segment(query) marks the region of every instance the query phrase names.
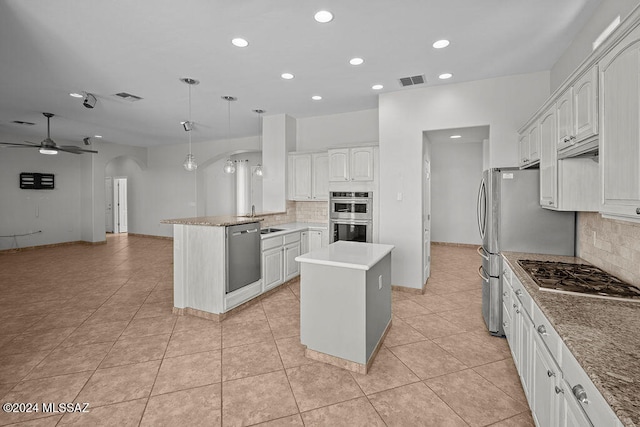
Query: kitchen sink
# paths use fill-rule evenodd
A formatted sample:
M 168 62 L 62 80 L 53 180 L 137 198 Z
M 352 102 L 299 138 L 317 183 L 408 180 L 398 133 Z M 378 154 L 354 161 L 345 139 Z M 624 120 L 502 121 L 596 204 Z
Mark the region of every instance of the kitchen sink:
M 261 229 L 261 234 L 267 234 L 282 231 L 284 231 L 284 229 L 274 228 L 263 228 L 265 229 Z

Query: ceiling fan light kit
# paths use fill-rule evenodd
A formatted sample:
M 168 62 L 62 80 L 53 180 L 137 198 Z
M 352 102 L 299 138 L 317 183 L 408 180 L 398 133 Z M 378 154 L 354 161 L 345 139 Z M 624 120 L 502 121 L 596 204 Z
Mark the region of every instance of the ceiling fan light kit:
M 0 146 L 3 146 L 17 148 L 38 148 L 41 154 L 50 155 L 56 155 L 60 151 L 76 154 L 87 153 L 98 153 L 97 151 L 85 149 L 75 146 L 59 146 L 50 138 L 50 120 L 55 114 L 44 112 L 42 113 L 47 119 L 47 137 L 39 145 L 28 141 L 24 143 L 12 143 L 0 142 Z

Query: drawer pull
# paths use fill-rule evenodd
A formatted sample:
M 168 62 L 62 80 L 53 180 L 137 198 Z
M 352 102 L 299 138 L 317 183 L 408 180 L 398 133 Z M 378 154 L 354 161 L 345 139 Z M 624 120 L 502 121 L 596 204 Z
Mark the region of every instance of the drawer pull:
M 545 336 L 549 335 L 548 334 L 544 325 L 539 325 L 537 329 L 537 331 L 540 335 Z
M 515 314 L 518 314 L 520 313 L 520 310 L 518 309 L 517 308 L 515 312 L 517 313 Z
M 556 375 L 553 371 L 549 370 L 547 372 L 548 377 L 555 377 Z
M 640 207 L 638 208 L 636 208 L 636 214 L 640 215 Z
M 589 401 L 587 398 L 587 394 L 584 388 L 581 384 L 578 384 L 572 388 L 572 391 L 574 395 L 580 403 L 585 404 L 585 405 L 589 403 Z
M 557 386 L 555 386 L 555 393 L 557 394 L 564 393 L 564 390 L 561 388 Z
M 522 291 L 523 290 L 519 289 L 515 292 L 516 296 L 520 296 L 522 295 Z
M 513 308 L 516 308 L 517 306 L 517 304 L 513 304 Z
M 505 292 L 507 291 L 503 292 L 503 296 L 507 297 L 505 296 L 507 296 L 507 292 Z
M 503 327 L 507 328 L 505 327 L 507 327 L 507 323 L 505 320 L 503 323 Z

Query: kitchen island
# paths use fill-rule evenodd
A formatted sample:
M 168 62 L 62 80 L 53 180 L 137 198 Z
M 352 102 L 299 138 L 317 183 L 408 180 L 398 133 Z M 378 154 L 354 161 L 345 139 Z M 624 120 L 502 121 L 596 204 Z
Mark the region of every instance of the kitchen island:
M 391 325 L 391 251 L 395 246 L 369 243 L 338 241 L 326 247 L 295 258 L 301 265 L 300 298 L 300 342 L 306 346 L 305 356 L 309 358 L 361 373 L 366 374 Z

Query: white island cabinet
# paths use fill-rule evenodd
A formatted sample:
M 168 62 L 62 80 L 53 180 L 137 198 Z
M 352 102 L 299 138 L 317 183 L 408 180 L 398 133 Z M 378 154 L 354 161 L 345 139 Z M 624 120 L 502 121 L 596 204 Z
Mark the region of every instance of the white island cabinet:
M 306 346 L 305 356 L 317 360 L 328 363 L 363 374 L 367 372 L 391 324 L 391 252 L 394 246 L 388 245 L 356 242 L 338 241 L 324 248 L 307 253 L 296 258 L 301 265 L 300 302 L 300 333 L 301 343 Z

